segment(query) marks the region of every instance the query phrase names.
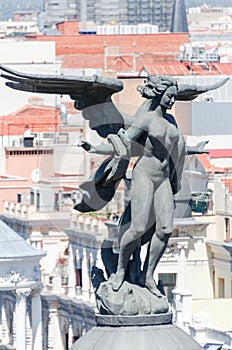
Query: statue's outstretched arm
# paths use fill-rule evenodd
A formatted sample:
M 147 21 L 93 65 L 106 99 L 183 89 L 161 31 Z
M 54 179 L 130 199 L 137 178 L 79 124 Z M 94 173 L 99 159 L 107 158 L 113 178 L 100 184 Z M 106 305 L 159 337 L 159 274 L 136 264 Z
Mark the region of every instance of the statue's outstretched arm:
M 200 142 L 195 146 L 197 147 L 186 146 L 186 155 L 201 154 L 205 153 L 207 154 L 210 152 L 204 149 L 205 145 L 210 141 L 202 141 L 204 142 Z
M 95 146 L 91 144 L 86 141 L 84 141 L 79 144 L 76 146 L 81 147 L 85 150 L 90 153 L 100 154 L 103 155 L 114 155 L 115 153 L 115 151 L 113 145 L 109 143 L 101 143 Z

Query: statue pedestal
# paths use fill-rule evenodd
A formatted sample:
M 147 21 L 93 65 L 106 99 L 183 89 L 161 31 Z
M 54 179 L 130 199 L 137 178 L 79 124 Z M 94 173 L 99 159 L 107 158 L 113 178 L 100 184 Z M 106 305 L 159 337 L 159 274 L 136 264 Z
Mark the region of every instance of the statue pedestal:
M 170 313 L 147 316 L 112 316 L 96 315 L 97 326 L 94 327 L 83 336 L 72 346 L 71 350 L 148 350 L 152 349 L 156 350 L 202 350 L 201 346 L 185 332 L 171 323 L 172 317 L 172 313 Z

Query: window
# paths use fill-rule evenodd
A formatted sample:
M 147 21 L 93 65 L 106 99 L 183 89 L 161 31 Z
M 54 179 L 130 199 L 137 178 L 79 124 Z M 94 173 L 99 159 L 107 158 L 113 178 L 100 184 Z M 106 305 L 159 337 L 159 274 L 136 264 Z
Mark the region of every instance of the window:
M 175 288 L 176 284 L 176 274 L 174 273 L 160 273 L 159 276 L 159 281 L 158 286 L 160 286 L 163 290 L 169 302 L 171 302 L 173 298 L 172 294 L 172 290 Z
M 55 3 L 49 3 L 46 5 L 51 6 L 59 6 L 59 3 L 53 2 Z
M 76 8 L 78 6 L 74 3 L 70 3 L 69 5 L 68 3 L 68 7 L 71 8 Z
M 219 278 L 218 281 L 218 297 L 220 298 L 224 298 L 225 296 L 225 285 L 224 278 Z
M 229 218 L 225 218 L 225 241 L 230 241 L 230 220 Z

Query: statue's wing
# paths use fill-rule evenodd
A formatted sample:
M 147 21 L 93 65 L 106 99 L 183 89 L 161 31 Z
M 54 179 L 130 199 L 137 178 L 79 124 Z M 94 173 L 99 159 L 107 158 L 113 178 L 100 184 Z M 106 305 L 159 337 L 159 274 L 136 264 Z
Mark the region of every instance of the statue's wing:
M 71 99 L 75 100 L 75 108 L 79 110 L 83 110 L 83 117 L 90 121 L 90 128 L 95 129 L 100 136 L 105 137 L 112 133 L 117 133 L 119 129 L 125 127 L 125 120 L 126 116 L 122 115 L 111 100 L 111 96 L 115 93 L 120 92 L 123 88 L 123 84 L 121 80 L 94 75 L 94 76 L 49 75 L 31 74 L 23 73 L 10 69 L 7 67 L 0 65 L 1 77 L 7 80 L 6 85 L 13 89 L 31 92 L 53 94 L 65 94 L 70 95 Z
M 101 103 L 106 102 L 107 98 L 113 94 L 122 90 L 123 88 L 123 84 L 121 80 L 104 77 L 101 77 L 96 75 L 92 76 L 76 76 L 48 75 L 32 74 L 22 73 L 8 68 L 4 66 L 0 65 L 0 70 L 4 73 L 1 73 L 1 77 L 7 79 L 6 85 L 14 89 L 32 92 L 55 94 L 66 94 L 70 95 L 72 99 L 75 99 L 86 94 L 92 95 L 95 94 L 96 102 Z
M 177 95 L 176 100 L 184 101 L 188 101 L 192 100 L 196 98 L 201 94 L 209 91 L 212 90 L 219 88 L 225 84 L 230 78 L 226 78 L 214 84 L 210 85 L 203 86 L 183 84 L 179 84 L 178 91 Z

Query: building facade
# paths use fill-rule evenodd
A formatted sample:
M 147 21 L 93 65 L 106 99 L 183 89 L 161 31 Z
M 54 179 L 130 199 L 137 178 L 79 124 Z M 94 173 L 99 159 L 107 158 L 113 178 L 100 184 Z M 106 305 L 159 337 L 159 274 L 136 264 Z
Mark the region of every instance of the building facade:
M 78 0 L 58 0 L 55 2 L 52 0 L 44 0 L 44 11 L 46 15 L 46 19 L 45 21 L 47 26 L 55 24 L 60 22 L 64 20 L 78 20 L 80 19 L 79 15 L 80 13 L 80 1 Z
M 47 25 L 55 24 L 64 20 L 77 20 L 83 22 L 94 22 L 99 25 L 110 24 L 138 24 L 143 23 L 154 24 L 158 26 L 160 32 L 170 31 L 172 16 L 172 11 L 175 1 L 173 0 L 144 0 L 125 0 L 121 1 L 117 0 L 89 0 L 85 1 L 81 0 L 67 0 L 69 1 L 60 0 L 55 2 L 51 0 L 44 0 L 44 13 L 45 11 Z

